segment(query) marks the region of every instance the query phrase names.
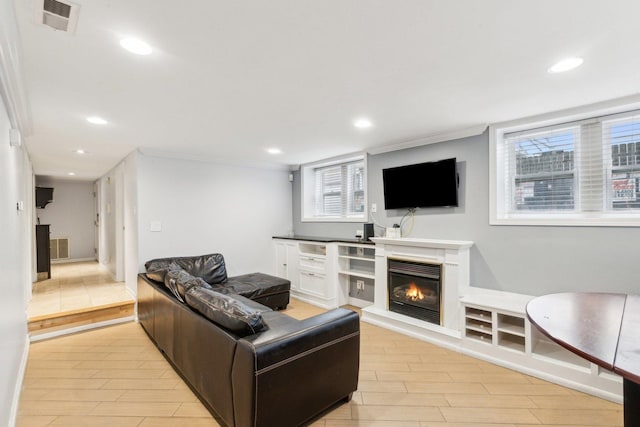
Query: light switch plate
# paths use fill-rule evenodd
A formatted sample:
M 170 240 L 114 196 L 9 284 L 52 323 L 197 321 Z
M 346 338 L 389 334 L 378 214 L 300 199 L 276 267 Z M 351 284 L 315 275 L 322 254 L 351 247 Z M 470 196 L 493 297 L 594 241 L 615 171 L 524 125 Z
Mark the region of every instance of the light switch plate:
M 159 221 L 151 221 L 150 224 L 150 231 L 153 232 L 160 232 L 162 229 L 161 222 Z

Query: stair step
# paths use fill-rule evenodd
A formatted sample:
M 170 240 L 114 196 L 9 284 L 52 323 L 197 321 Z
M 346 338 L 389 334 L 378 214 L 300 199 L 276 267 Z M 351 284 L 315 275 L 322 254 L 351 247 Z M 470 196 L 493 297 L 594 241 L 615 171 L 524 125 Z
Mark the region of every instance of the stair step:
M 68 311 L 36 316 L 32 317 L 28 319 L 28 331 L 31 336 L 79 326 L 133 316 L 135 308 L 135 301 L 120 302 Z

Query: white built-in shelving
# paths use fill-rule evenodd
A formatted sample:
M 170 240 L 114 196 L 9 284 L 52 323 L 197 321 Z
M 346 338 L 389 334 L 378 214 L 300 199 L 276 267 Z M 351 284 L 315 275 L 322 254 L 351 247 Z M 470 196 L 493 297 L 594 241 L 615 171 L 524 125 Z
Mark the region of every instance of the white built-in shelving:
M 528 319 L 526 313 L 526 304 L 534 297 L 506 292 L 475 288 L 469 288 L 462 297 L 464 331 L 462 337 L 462 349 L 478 357 L 528 373 L 615 401 L 619 401 L 621 393 L 621 379 L 616 375 L 601 369 L 552 341 L 538 330 Z
M 620 377 L 595 365 L 560 346 L 541 333 L 526 317 L 526 304 L 535 297 L 469 286 L 469 249 L 473 242 L 463 242 L 417 239 L 385 239 L 375 238 L 376 244 L 312 241 L 288 239 L 274 239 L 277 275 L 290 279 L 292 296 L 307 302 L 328 309 L 347 304 L 363 307 L 361 320 L 442 345 L 484 360 L 615 401 L 621 401 L 622 382 Z M 444 270 L 444 322 L 439 326 L 387 311 L 386 277 L 388 257 L 419 259 L 442 263 Z
M 374 246 L 366 244 L 357 244 L 337 243 L 338 255 L 338 276 L 339 290 L 341 294 L 343 303 L 362 307 L 370 306 L 373 302 L 373 298 L 375 286 L 375 250 Z

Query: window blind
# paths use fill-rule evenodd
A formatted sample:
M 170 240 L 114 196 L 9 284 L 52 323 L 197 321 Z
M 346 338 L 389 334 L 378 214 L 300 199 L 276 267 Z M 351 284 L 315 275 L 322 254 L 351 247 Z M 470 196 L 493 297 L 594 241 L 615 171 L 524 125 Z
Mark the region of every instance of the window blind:
M 640 112 L 635 111 L 609 116 L 601 116 L 573 122 L 503 134 L 502 144 L 505 153 L 504 170 L 505 199 L 498 203 L 504 203 L 504 211 L 510 214 L 526 213 L 549 214 L 603 213 L 640 210 Z
M 605 157 L 607 168 L 605 194 L 606 200 L 611 209 L 615 211 L 627 211 L 640 210 L 640 191 L 639 187 L 640 177 L 640 112 L 635 112 L 635 114 L 612 118 L 603 122 L 603 140 L 608 149 Z
M 361 214 L 364 212 L 364 161 L 358 161 L 339 164 L 316 168 L 314 171 L 314 182 L 315 216 L 326 217 L 343 217 Z

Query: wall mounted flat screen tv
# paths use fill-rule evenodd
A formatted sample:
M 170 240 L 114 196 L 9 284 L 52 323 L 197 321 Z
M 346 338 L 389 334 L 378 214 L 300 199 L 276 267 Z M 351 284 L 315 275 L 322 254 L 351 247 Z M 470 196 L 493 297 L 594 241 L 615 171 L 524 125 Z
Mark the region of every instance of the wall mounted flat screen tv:
M 434 207 L 447 207 L 458 206 L 458 177 L 456 167 L 456 158 L 451 158 L 438 161 L 415 164 L 398 167 L 383 169 L 383 179 L 385 210 Z

